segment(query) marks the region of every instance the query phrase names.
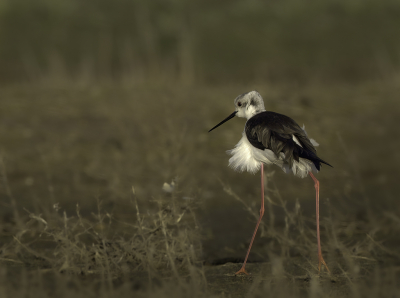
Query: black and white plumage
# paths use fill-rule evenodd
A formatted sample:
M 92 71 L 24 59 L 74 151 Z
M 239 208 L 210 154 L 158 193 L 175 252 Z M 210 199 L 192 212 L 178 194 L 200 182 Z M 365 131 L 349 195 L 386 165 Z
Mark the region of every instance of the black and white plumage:
M 320 241 L 319 226 L 319 182 L 312 173 L 320 171 L 321 163 L 331 166 L 326 162 L 318 157 L 315 148 L 318 144 L 315 140 L 309 139 L 304 128 L 301 128 L 294 120 L 287 116 L 265 110 L 264 102 L 260 94 L 256 91 L 252 91 L 238 96 L 234 101 L 236 111 L 221 122 L 208 131 L 210 132 L 235 116 L 246 118 L 247 120 L 241 139 L 234 149 L 226 151 L 232 156 L 229 160 L 229 166 L 235 170 L 240 171 L 257 172 L 261 167 L 261 202 L 260 217 L 258 221 L 244 262 L 242 268 L 235 274 L 246 273 L 245 265 L 259 225 L 264 212 L 264 197 L 263 164 L 274 164 L 278 166 L 286 173 L 290 172 L 299 177 L 304 178 L 309 175 L 314 180 L 316 192 L 316 210 L 319 270 L 322 263 L 329 270 L 322 256 Z
M 315 140 L 309 139 L 304 128 L 301 128 L 294 120 L 287 116 L 273 112 L 265 111 L 263 99 L 259 93 L 254 91 L 237 96 L 234 103 L 236 108 L 235 116 L 248 118 L 241 139 L 234 149 L 227 151 L 232 156 L 229 160 L 229 166 L 238 171 L 247 171 L 253 173 L 257 172 L 260 168 L 260 162 L 267 164 L 274 164 L 280 167 L 286 173 L 292 171 L 295 175 L 303 178 L 307 176 L 310 171 L 319 171 L 321 162 L 330 165 L 318 157 L 314 146 L 318 146 Z M 213 129 L 217 127 L 227 120 L 226 119 L 215 127 Z
M 310 171 L 320 171 L 320 163 L 329 164 L 318 157 L 314 146 L 318 146 L 314 139 L 309 139 L 303 126 L 303 129 L 292 119 L 284 115 L 268 111 L 263 111 L 251 117 L 246 123 L 242 138 L 235 148 L 227 152 L 233 156 L 229 161 L 229 165 L 236 170 L 242 171 L 246 170 L 253 173 L 259 170 L 261 161 L 266 164 L 275 164 L 282 168 L 285 173 L 292 171 L 295 175 L 303 178 L 307 176 Z

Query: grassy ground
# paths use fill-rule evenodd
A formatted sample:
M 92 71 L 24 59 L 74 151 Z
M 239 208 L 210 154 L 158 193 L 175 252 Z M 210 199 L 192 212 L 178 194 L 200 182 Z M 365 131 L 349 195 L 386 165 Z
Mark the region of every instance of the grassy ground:
M 0 297 L 109 297 L 135 295 L 139 297 L 227 297 L 290 296 L 311 297 L 377 297 L 398 295 L 400 256 L 398 252 L 400 221 L 397 199 L 400 155 L 397 149 L 400 140 L 396 137 L 399 123 L 398 80 L 366 82 L 358 85 L 268 85 L 182 88 L 178 86 L 149 86 L 133 87 L 128 85 L 60 86 L 17 85 L 0 90 L 1 215 L 0 254 Z M 256 88 L 263 95 L 267 109 L 287 114 L 306 126 L 309 135 L 320 143 L 318 154 L 335 168 L 324 167 L 318 175 L 321 183 L 322 244 L 325 258 L 332 272 L 318 275 L 315 232 L 314 189 L 311 179 L 297 179 L 272 167 L 267 169 L 267 208 L 265 217 L 250 258 L 249 277 L 233 276 L 243 259 L 259 209 L 259 176 L 234 172 L 228 168 L 226 150 L 232 148 L 240 138 L 244 123 L 244 119 L 234 119 L 209 135 L 206 131 L 232 112 L 234 98 L 239 94 Z

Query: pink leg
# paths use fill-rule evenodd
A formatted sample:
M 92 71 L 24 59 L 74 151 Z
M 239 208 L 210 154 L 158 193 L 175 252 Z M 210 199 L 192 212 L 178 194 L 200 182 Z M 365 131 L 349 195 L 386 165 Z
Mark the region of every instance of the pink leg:
M 261 202 L 260 215 L 255 228 L 246 256 L 243 264 L 241 268 L 238 272 L 234 273 L 237 275 L 240 274 L 244 274 L 248 275 L 247 270 L 246 272 L 245 267 L 251 248 L 257 232 L 259 225 L 264 214 L 264 209 L 265 211 L 264 204 L 264 174 L 263 163 L 261 163 Z
M 317 233 L 318 253 L 318 262 L 319 260 L 318 268 L 319 272 L 321 268 L 321 265 L 322 263 L 330 274 L 330 271 L 322 256 L 321 246 L 320 239 L 320 235 L 319 216 L 319 182 L 312 173 L 313 172 L 309 172 L 309 174 L 313 180 L 315 184 L 316 194 L 316 217 Z

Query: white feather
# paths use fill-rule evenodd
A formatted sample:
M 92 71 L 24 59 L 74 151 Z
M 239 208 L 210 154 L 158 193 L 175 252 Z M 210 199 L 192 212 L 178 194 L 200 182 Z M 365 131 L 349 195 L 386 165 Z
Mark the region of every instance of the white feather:
M 318 144 L 314 139 L 311 138 L 310 140 L 312 144 L 314 147 L 318 147 L 319 146 L 319 142 Z
M 226 151 L 229 154 L 233 156 L 229 160 L 229 167 L 233 168 L 236 171 L 241 171 L 239 172 L 247 171 L 253 173 L 257 172 L 260 168 L 260 161 L 254 158 L 254 152 L 256 148 L 251 145 L 246 136 L 244 132 L 243 132 L 241 140 L 237 144 L 234 149 Z
M 301 144 L 295 135 L 292 135 L 292 139 L 293 139 L 295 143 L 301 147 L 303 146 Z

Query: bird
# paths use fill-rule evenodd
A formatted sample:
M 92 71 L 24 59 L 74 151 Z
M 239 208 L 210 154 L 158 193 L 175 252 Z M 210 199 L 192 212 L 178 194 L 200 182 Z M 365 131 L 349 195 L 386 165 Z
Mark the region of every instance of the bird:
M 279 166 L 286 174 L 291 172 L 296 176 L 302 178 L 310 176 L 313 180 L 316 193 L 316 221 L 318 256 L 318 271 L 321 272 L 321 265 L 324 265 L 329 274 L 329 269 L 322 255 L 321 247 L 319 221 L 319 182 L 312 172 L 319 172 L 322 164 L 333 167 L 328 163 L 317 156 L 315 147 L 319 145 L 314 139 L 310 139 L 307 134 L 304 127 L 300 127 L 293 119 L 285 115 L 270 111 L 266 111 L 264 105 L 264 101 L 260 94 L 256 91 L 250 91 L 236 97 L 234 101 L 235 111 L 222 121 L 208 131 L 210 132 L 236 116 L 247 119 L 241 139 L 232 150 L 226 152 L 231 155 L 228 166 L 239 172 L 247 171 L 254 174 L 261 169 L 261 203 L 260 214 L 247 251 L 244 262 L 240 270 L 235 273 L 236 275 L 243 274 L 248 275 L 245 266 L 260 223 L 265 211 L 264 204 L 264 164 L 269 165 L 273 164 Z

